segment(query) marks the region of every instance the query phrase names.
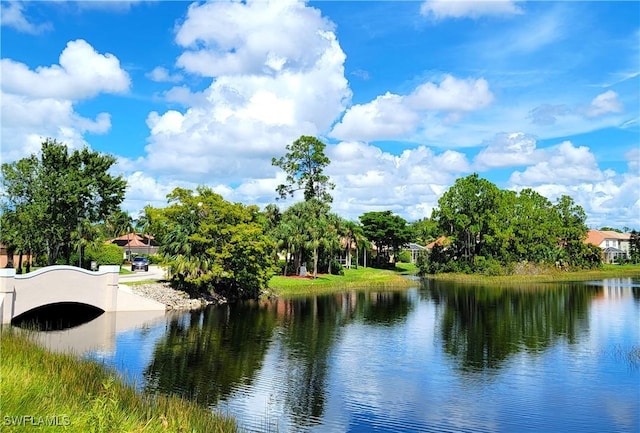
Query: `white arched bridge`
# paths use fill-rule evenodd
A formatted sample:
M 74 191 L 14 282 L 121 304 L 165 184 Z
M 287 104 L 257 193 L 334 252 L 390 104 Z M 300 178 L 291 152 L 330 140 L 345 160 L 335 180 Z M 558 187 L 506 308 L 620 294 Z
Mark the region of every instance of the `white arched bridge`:
M 95 272 L 71 266 L 49 266 L 24 275 L 16 275 L 15 269 L 0 269 L 0 323 L 9 323 L 15 318 L 31 310 L 51 304 L 70 303 L 85 304 L 107 312 L 124 311 L 152 311 L 164 310 L 166 306 L 158 302 L 137 295 L 124 288 L 118 287 L 119 271 L 119 266 L 102 266 Z

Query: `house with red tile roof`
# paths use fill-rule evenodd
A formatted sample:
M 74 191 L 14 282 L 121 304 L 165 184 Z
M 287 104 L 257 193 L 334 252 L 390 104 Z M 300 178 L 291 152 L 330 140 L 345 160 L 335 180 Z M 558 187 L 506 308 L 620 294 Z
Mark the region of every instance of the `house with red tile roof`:
M 430 251 L 431 250 L 437 245 L 444 248 L 445 247 L 449 246 L 451 244 L 451 240 L 447 237 L 445 236 L 441 236 L 437 238 L 437 239 L 430 243 L 426 245 L 426 249 Z
M 608 263 L 614 263 L 621 259 L 626 259 L 629 255 L 631 233 L 621 233 L 614 231 L 590 230 L 589 229 L 587 237 L 583 242 L 599 246 L 602 250 L 603 258 L 603 262 Z
M 137 255 L 150 255 L 157 254 L 159 247 L 153 236 L 146 234 L 143 235 L 135 233 L 129 233 L 107 241 L 106 243 L 120 246 L 123 250 L 123 255 L 126 260 L 131 260 L 131 258 Z

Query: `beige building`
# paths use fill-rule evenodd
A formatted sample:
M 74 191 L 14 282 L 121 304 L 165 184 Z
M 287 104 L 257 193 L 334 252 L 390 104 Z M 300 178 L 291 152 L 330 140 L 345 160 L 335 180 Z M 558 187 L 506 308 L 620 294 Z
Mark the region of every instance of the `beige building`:
M 20 255 L 14 253 L 12 257 L 9 256 L 10 250 L 9 252 L 5 244 L 0 242 L 0 268 L 7 268 L 9 264 L 10 260 L 12 260 L 13 267 L 17 267 L 20 259 Z M 24 267 L 28 262 L 32 264 L 32 257 L 25 253 L 22 257 L 22 263 Z
M 631 236 L 630 233 L 621 233 L 613 231 L 589 230 L 585 243 L 590 243 L 597 246 L 602 249 L 603 259 L 604 263 L 614 263 L 621 259 L 625 259 L 629 257 L 630 241 Z

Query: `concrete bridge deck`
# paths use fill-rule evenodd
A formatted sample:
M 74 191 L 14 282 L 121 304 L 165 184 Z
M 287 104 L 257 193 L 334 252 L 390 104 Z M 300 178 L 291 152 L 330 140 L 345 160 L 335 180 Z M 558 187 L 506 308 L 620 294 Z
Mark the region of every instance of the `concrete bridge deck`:
M 118 287 L 119 277 L 119 266 L 102 266 L 95 272 L 71 266 L 49 266 L 24 275 L 16 275 L 15 269 L 0 269 L 0 323 L 9 323 L 15 318 L 33 309 L 47 305 L 62 303 L 76 303 L 89 305 L 100 309 L 106 312 L 127 311 L 165 311 L 166 305 L 140 296 Z

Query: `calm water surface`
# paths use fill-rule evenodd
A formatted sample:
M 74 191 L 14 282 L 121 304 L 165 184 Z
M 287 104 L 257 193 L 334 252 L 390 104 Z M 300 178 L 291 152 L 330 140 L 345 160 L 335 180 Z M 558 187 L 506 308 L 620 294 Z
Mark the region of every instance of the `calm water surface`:
M 118 368 L 142 389 L 153 392 L 176 393 L 237 418 L 244 429 L 251 431 L 369 432 L 373 431 L 574 432 L 640 432 L 640 280 L 617 279 L 581 284 L 561 284 L 522 289 L 477 288 L 427 281 L 405 292 L 360 292 L 260 303 L 251 302 L 168 316 L 114 333 L 114 343 L 88 354 Z

